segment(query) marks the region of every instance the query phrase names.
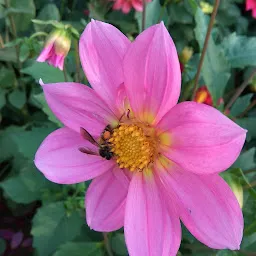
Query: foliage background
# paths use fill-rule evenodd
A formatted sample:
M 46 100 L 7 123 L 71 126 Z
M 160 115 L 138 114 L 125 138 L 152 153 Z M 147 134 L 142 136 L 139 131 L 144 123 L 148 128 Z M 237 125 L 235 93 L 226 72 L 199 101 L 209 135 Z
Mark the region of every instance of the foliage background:
M 34 24 L 32 18 L 44 21 L 55 20 L 71 25 L 81 33 L 88 22 L 93 18 L 108 22 L 116 26 L 132 40 L 141 30 L 141 14 L 133 11 L 126 15 L 121 12 L 112 10 L 112 2 L 105 0 L 0 0 L 0 32 L 2 41 L 0 52 L 0 205 L 1 212 L 0 231 L 0 255 L 75 256 L 94 256 L 107 255 L 102 234 L 90 230 L 85 223 L 84 200 L 84 191 L 88 188 L 89 182 L 67 186 L 51 183 L 35 168 L 33 161 L 36 150 L 44 138 L 52 131 L 62 125 L 53 115 L 46 104 L 42 91 L 38 83 L 40 77 L 45 83 L 66 81 L 63 72 L 44 63 L 37 63 L 35 60 L 43 46 L 45 38 L 40 32 L 50 33 L 52 26 L 48 24 Z M 200 86 L 206 84 L 213 98 L 214 105 L 221 111 L 242 82 L 247 79 L 256 64 L 256 22 L 251 16 L 251 12 L 245 12 L 245 4 L 243 0 L 222 0 L 218 12 L 210 40 L 199 83 Z M 227 180 L 241 184 L 243 188 L 244 200 L 243 211 L 245 222 L 244 237 L 240 251 L 233 252 L 226 250 L 218 251 L 207 248 L 200 243 L 183 227 L 183 235 L 179 255 L 216 255 L 220 256 L 239 255 L 256 255 L 256 192 L 253 187 L 256 183 L 255 155 L 256 137 L 256 109 L 251 107 L 255 102 L 256 80 L 253 80 L 228 112 L 230 117 L 249 131 L 245 146 L 239 158 L 224 176 Z M 146 19 L 146 27 L 163 20 L 174 40 L 180 54 L 185 46 L 191 46 L 195 52 L 185 67 L 183 75 L 181 100 L 189 99 L 210 16 L 202 12 L 199 0 L 154 0 L 147 6 Z M 128 255 L 124 242 L 123 229 L 109 234 L 109 242 L 114 255 Z M 70 81 L 77 80 L 75 40 L 66 59 L 66 79 Z M 80 67 L 82 82 L 88 84 Z M 220 98 L 224 98 L 224 104 L 216 104 Z M 207 2 L 213 5 L 213 0 Z

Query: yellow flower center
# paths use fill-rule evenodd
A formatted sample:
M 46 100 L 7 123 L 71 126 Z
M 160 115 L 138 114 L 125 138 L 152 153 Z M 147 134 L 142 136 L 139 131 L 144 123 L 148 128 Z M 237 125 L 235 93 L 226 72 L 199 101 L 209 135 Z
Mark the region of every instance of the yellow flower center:
M 148 125 L 142 124 L 122 124 L 114 129 L 113 133 L 109 141 L 111 144 L 111 150 L 114 154 L 116 161 L 119 165 L 120 168 L 126 168 L 132 171 L 137 170 L 142 170 L 148 167 L 154 160 L 157 153 L 157 147 L 158 141 L 155 133 L 155 129 Z

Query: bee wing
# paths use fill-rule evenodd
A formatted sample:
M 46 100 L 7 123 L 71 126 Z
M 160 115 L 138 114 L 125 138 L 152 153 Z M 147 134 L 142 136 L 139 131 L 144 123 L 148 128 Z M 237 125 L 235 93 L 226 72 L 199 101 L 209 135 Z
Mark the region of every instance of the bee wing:
M 79 150 L 79 151 L 86 154 L 93 155 L 99 155 L 95 152 L 93 152 L 93 151 L 89 149 L 84 147 L 81 147 L 77 149 Z
M 80 128 L 80 133 L 84 139 L 88 140 L 88 141 L 97 146 L 99 146 L 99 144 L 97 142 L 88 131 L 81 127 Z

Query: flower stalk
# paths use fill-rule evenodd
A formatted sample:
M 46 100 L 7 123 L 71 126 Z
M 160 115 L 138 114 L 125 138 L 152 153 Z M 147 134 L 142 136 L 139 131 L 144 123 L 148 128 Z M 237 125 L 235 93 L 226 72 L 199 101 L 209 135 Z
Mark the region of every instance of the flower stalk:
M 15 41 L 17 38 L 17 31 L 14 19 L 12 14 L 8 14 L 8 17 L 10 22 L 12 33 Z M 20 49 L 19 45 L 18 44 L 15 46 L 16 56 L 18 67 L 19 72 L 21 75 L 20 71 L 22 67 L 19 57 Z M 5 0 L 5 6 L 7 9 L 11 7 L 10 6 L 9 0 Z
M 220 0 L 215 0 L 214 8 L 211 17 L 210 22 L 208 26 L 207 32 L 204 44 L 198 68 L 195 79 L 195 81 L 192 95 L 191 100 L 193 100 L 195 96 L 197 89 L 199 79 L 204 59 L 208 45 L 209 40 L 211 35 L 211 33 L 214 23 L 217 12 L 219 6 Z
M 143 0 L 143 5 L 142 20 L 142 32 L 145 28 L 146 20 L 146 0 Z
M 104 243 L 108 256 L 114 256 L 111 249 L 109 242 L 108 235 L 108 233 L 104 232 L 103 231 Z
M 230 108 L 236 100 L 241 94 L 253 78 L 256 74 L 256 68 L 255 68 L 250 75 L 241 85 L 237 90 L 233 96 L 227 104 L 224 111 L 226 111 L 230 109 Z

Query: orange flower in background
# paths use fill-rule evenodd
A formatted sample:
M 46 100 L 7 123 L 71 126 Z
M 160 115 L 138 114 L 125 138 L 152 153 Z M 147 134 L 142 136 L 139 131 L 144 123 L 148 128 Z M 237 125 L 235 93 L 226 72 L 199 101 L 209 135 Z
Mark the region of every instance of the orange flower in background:
M 196 93 L 194 100 L 195 102 L 202 103 L 212 106 L 213 106 L 213 103 L 211 95 L 206 86 L 203 86 L 199 88 Z

